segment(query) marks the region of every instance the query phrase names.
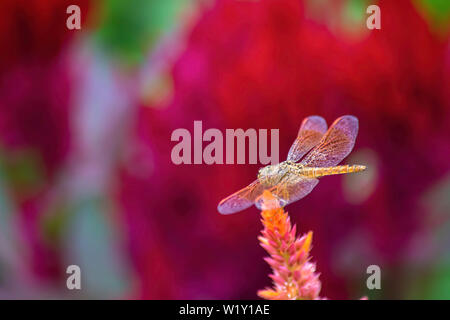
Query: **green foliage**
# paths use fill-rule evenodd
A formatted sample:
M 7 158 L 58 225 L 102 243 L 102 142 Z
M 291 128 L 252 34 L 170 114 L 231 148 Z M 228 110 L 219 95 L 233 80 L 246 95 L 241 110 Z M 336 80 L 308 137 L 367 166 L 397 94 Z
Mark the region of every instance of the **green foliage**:
M 365 21 L 367 17 L 366 10 L 370 3 L 366 0 L 360 1 L 362 0 L 348 0 L 345 6 L 344 5 L 343 15 L 344 23 L 348 21 L 350 21 L 361 26 L 361 27 L 365 27 Z
M 21 194 L 25 194 L 32 192 L 40 187 L 44 179 L 44 171 L 41 159 L 31 150 L 24 149 L 12 152 L 3 152 L 0 149 L 0 175 L 4 180 L 7 187 Z
M 163 32 L 167 30 L 172 26 L 180 8 L 190 2 L 185 0 L 166 0 L 162 1 L 146 0 L 131 0 L 127 1 L 119 0 L 105 0 L 100 7 L 101 22 L 97 34 L 97 38 L 106 51 L 130 64 L 137 64 L 143 61 L 148 49 L 156 42 Z
M 424 13 L 424 16 L 428 21 L 432 27 L 442 33 L 447 33 L 450 29 L 450 0 L 416 0 L 415 3 L 418 10 Z

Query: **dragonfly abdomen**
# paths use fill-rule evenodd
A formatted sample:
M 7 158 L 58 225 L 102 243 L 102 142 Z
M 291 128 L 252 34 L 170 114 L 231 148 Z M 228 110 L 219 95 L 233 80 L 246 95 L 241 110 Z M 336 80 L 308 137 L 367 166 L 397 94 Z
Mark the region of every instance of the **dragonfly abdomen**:
M 358 172 L 362 171 L 366 169 L 366 166 L 358 165 L 340 165 L 342 166 L 324 167 L 303 167 L 301 170 L 301 174 L 311 178 L 318 178 L 323 176 L 349 173 Z

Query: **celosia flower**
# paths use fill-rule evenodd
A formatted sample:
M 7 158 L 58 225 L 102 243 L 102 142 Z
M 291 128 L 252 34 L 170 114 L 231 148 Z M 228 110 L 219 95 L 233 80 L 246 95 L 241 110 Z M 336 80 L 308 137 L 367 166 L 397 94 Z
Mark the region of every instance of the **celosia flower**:
M 288 214 L 281 208 L 264 210 L 261 212 L 264 229 L 261 236 L 258 238 L 262 247 L 271 255 L 264 260 L 271 266 L 273 272 L 270 276 L 274 284 L 274 289 L 267 288 L 258 292 L 259 297 L 266 299 L 309 299 L 307 300 L 319 299 L 319 295 L 321 287 L 319 276 L 316 272 L 316 263 L 310 262 L 309 253 L 311 249 L 312 237 L 311 231 L 300 237 L 296 237 L 296 226 L 292 226 Z M 270 192 L 266 190 L 263 195 L 264 201 L 271 201 L 275 198 Z

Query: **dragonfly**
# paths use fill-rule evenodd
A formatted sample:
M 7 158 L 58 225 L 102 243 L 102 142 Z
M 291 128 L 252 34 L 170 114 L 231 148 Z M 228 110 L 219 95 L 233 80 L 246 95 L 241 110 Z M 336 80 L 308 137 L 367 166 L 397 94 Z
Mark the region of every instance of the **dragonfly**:
M 222 214 L 232 214 L 248 208 L 254 204 L 259 210 L 265 210 L 283 207 L 303 198 L 311 192 L 318 183 L 321 177 L 330 175 L 351 173 L 364 171 L 367 167 L 363 165 L 338 165 L 353 149 L 358 131 L 358 119 L 350 115 L 345 115 L 335 120 L 328 130 L 326 120 L 319 116 L 310 116 L 304 119 L 301 125 L 296 139 L 290 149 L 286 161 L 273 165 L 269 165 L 260 169 L 256 180 L 249 185 L 224 199 L 218 204 L 218 211 Z M 266 189 L 273 195 L 270 202 L 263 195 Z

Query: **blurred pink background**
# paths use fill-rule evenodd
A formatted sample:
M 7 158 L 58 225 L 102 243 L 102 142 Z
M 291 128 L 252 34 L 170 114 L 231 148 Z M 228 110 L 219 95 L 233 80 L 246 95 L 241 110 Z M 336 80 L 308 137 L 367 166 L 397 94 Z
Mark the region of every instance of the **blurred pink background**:
M 314 113 L 322 116 L 330 123 L 343 114 L 352 114 L 359 118 L 360 128 L 354 151 L 343 163 L 366 164 L 369 169 L 362 174 L 328 177 L 307 197 L 286 208 L 300 232 L 314 231 L 312 256 L 321 275 L 322 295 L 332 299 L 357 299 L 366 294 L 370 299 L 450 299 L 450 174 L 450 2 L 444 0 L 386 1 L 344 0 L 168 0 L 164 1 L 134 0 L 69 1 L 63 0 L 4 0 L 0 2 L 0 232 L 0 298 L 257 299 L 256 291 L 270 285 L 264 251 L 256 239 L 262 227 L 257 209 L 253 208 L 232 216 L 221 216 L 215 208 L 220 200 L 254 180 L 260 165 L 173 165 L 170 156 L 173 145 L 171 131 L 181 127 L 193 132 L 193 120 L 201 120 L 204 128 L 280 129 L 280 160 L 284 160 L 303 118 Z M 82 291 L 69 291 L 66 287 L 66 266 L 78 264 L 82 271 Z M 66 29 L 66 7 L 72 3 L 81 6 L 82 30 Z M 382 290 L 368 290 L 366 268 L 374 263 L 382 269 Z M 377 3 L 381 10 L 381 30 L 366 29 L 366 7 Z

